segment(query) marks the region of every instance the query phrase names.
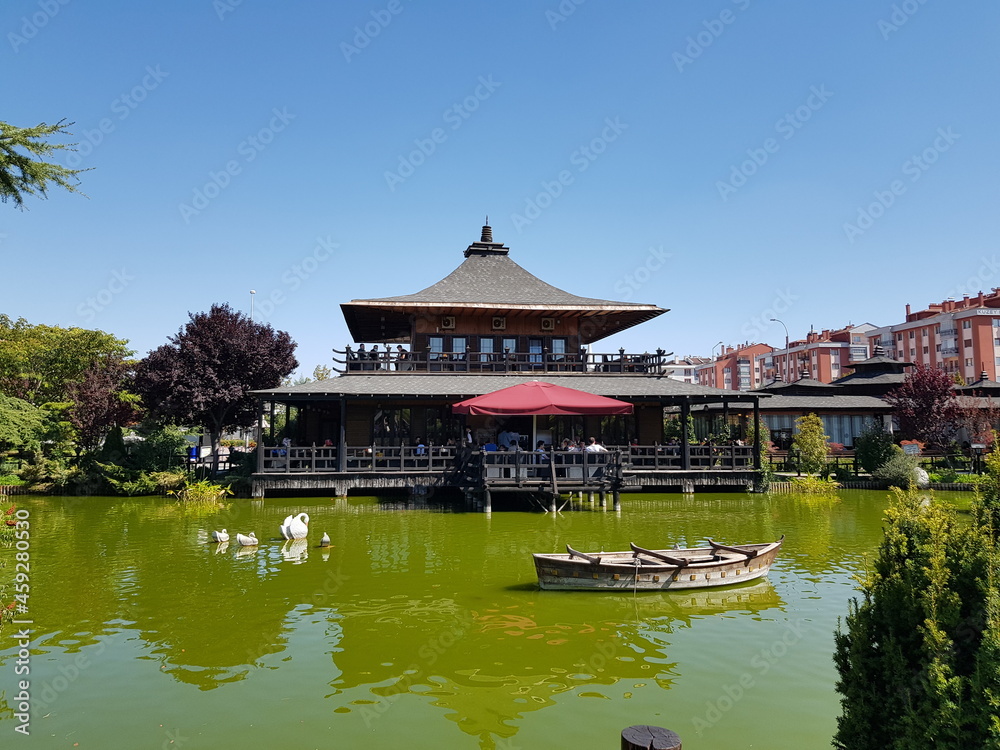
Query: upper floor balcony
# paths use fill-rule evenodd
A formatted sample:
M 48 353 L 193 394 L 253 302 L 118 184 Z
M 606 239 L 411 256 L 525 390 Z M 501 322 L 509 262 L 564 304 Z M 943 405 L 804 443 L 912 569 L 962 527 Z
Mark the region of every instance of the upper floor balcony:
M 335 368 L 340 373 L 376 372 L 408 373 L 421 372 L 444 373 L 609 373 L 643 375 L 667 375 L 671 373 L 666 361 L 673 353 L 658 349 L 654 352 L 630 353 L 621 348 L 616 352 L 600 353 L 583 350 L 573 353 L 569 352 L 533 351 L 471 352 L 410 351 L 401 349 L 355 348 L 349 346 L 342 350 L 333 349 Z

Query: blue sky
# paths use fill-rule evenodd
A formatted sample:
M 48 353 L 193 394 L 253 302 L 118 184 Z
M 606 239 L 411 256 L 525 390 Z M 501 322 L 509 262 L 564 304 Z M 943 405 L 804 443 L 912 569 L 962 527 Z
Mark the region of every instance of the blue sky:
M 751 0 L 688 2 L 422 2 L 410 0 L 340 3 L 203 0 L 153 4 L 106 0 L 7 0 L 0 11 L 1 119 L 17 125 L 70 120 L 79 151 L 60 160 L 84 168 L 83 197 L 56 192 L 22 210 L 0 205 L 0 247 L 5 279 L 0 311 L 32 322 L 99 328 L 128 339 L 140 355 L 161 344 L 195 312 L 222 301 L 247 311 L 255 288 L 256 316 L 293 335 L 306 374 L 349 341 L 338 304 L 351 299 L 414 293 L 456 268 L 488 213 L 496 239 L 509 245 L 512 259 L 548 282 L 582 296 L 655 303 L 672 311 L 596 347 L 707 354 L 718 341 L 784 343 L 783 319 L 794 339 L 814 327 L 901 322 L 904 309 L 1000 285 L 998 178 L 1000 171 L 1000 7 L 993 3 Z

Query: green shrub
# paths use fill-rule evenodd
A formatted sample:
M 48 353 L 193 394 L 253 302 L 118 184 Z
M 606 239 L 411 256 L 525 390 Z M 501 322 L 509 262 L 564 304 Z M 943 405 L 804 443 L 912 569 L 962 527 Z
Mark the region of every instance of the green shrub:
M 950 510 L 941 507 L 924 492 L 894 490 L 894 499 L 886 515 L 884 538 L 860 581 L 862 596 L 851 601 L 846 619 L 837 627 L 835 661 L 842 712 L 833 746 L 855 750 L 894 748 L 998 748 L 1000 731 L 995 711 L 1000 663 L 997 646 L 1000 641 L 1000 620 L 997 616 L 998 587 L 997 497 L 988 495 L 974 501 L 970 520 L 964 523 Z
M 188 484 L 180 490 L 167 492 L 172 495 L 183 501 L 190 502 L 213 503 L 218 503 L 225 497 L 232 494 L 228 487 L 224 487 L 207 480 L 202 480 Z
M 904 454 L 900 448 L 896 447 L 894 454 L 883 464 L 872 472 L 873 477 L 885 481 L 890 486 L 907 489 L 914 485 L 914 470 L 918 464 L 916 457 Z
M 858 462 L 862 470 L 869 473 L 873 472 L 892 458 L 895 446 L 892 440 L 892 436 L 884 431 L 882 425 L 873 419 L 864 429 L 862 433 L 855 439 L 854 446 Z
M 799 461 L 803 471 L 812 474 L 820 473 L 826 464 L 826 458 L 828 453 L 827 438 L 821 418 L 815 414 L 808 414 L 795 419 L 798 431 L 793 438 L 791 449 L 798 453 Z
M 155 482 L 157 488 L 161 491 L 166 493 L 179 490 L 183 488 L 187 482 L 188 476 L 186 472 L 182 470 L 173 470 L 171 471 L 164 471 L 154 472 L 150 474 L 150 478 Z
M 804 477 L 792 477 L 790 480 L 794 490 L 806 494 L 822 494 L 820 495 L 834 494 L 839 487 L 839 483 L 829 478 L 824 478 L 812 476 L 806 476 Z
M 832 475 L 833 479 L 840 482 L 850 481 L 854 475 L 850 468 L 846 466 L 834 466 L 832 472 L 828 472 L 828 476 Z
M 10 474 L 0 475 L 0 486 L 17 486 L 24 485 L 25 481 L 16 475 Z

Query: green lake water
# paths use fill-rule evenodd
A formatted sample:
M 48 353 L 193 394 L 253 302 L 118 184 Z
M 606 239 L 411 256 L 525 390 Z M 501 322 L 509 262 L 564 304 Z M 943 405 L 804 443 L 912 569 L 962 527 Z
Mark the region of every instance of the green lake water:
M 839 709 L 832 658 L 833 632 L 853 592 L 853 579 L 879 542 L 886 495 L 881 492 L 842 492 L 837 498 L 745 494 L 625 495 L 620 514 L 590 505 L 558 515 L 520 512 L 467 513 L 372 498 L 235 501 L 222 511 L 185 508 L 172 499 L 11 497 L 30 515 L 30 689 L 33 702 L 29 738 L 14 732 L 18 648 L 10 624 L 0 634 L 0 732 L 3 747 L 133 750 L 140 748 L 463 748 L 608 750 L 619 747 L 620 730 L 632 724 L 664 725 L 681 735 L 685 750 L 709 748 L 787 750 L 829 747 Z M 665 593 L 544 592 L 538 589 L 530 552 L 562 551 L 567 543 L 584 551 L 695 545 L 709 536 L 726 543 L 774 541 L 783 533 L 787 542 L 767 580 L 727 589 Z M 277 537 L 282 518 L 300 510 L 311 515 L 310 539 L 292 548 Z M 0 547 L 0 585 L 13 581 L 15 549 Z M 226 549 L 208 542 L 208 531 L 225 526 L 234 537 Z M 256 531 L 261 546 L 241 550 L 234 532 Z M 324 530 L 333 540 L 328 550 L 316 547 Z

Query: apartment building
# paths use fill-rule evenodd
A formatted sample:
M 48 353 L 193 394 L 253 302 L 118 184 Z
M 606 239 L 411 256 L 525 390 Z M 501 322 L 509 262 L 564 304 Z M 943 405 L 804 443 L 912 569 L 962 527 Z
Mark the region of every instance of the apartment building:
M 748 342 L 738 347 L 726 346 L 722 352 L 714 358 L 697 366 L 695 370 L 698 384 L 727 390 L 748 391 L 758 388 L 766 382 L 762 378 L 758 358 L 773 351 L 773 346 Z
M 777 380 L 791 382 L 806 378 L 825 383 L 830 383 L 846 374 L 852 362 L 865 361 L 870 355 L 869 333 L 877 328 L 869 323 L 858 325 L 850 325 L 834 330 L 809 331 L 806 338 L 789 342 L 787 348 L 778 349 L 757 356 L 756 361 L 765 383 Z
M 949 299 L 930 305 L 924 310 L 913 311 L 907 303 L 904 323 L 871 329 L 866 335 L 870 346 L 880 345 L 891 359 L 941 368 L 950 374 L 960 374 L 966 382 L 975 381 L 984 371 L 989 379 L 996 380 L 1000 369 L 1000 288 L 993 288 L 988 293 L 981 292 L 972 297 L 966 295 L 961 300 Z
M 690 383 L 697 383 L 696 368 L 701 365 L 711 362 L 711 358 L 688 355 L 682 358 L 675 358 L 662 364 L 661 367 L 663 374 L 670 378 L 681 382 Z

